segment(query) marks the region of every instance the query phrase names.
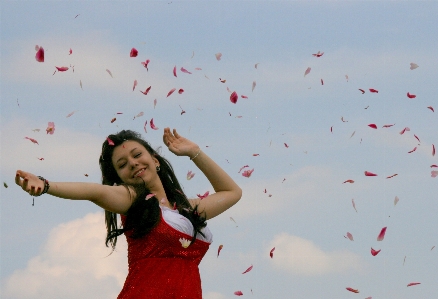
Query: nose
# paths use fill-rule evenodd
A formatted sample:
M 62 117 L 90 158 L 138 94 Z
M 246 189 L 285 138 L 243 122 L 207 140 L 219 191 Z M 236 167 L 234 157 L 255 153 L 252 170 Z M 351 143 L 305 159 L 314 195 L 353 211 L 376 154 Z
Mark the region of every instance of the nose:
M 134 169 L 138 164 L 138 162 L 134 159 L 130 158 L 128 162 L 131 167 L 131 169 Z

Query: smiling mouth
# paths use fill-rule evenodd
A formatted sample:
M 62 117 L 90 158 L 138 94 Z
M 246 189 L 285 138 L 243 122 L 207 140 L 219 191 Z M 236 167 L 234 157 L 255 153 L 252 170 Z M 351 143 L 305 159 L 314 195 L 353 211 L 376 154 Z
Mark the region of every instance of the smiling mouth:
M 133 178 L 139 177 L 145 170 L 147 168 L 142 168 L 144 169 L 141 169 L 134 173 Z

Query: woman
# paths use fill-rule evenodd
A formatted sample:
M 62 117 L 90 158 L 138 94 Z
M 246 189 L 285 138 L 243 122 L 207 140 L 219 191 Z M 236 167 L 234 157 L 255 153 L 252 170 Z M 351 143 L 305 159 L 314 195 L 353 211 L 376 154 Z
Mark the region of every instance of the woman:
M 102 173 L 102 185 L 91 183 L 49 182 L 43 178 L 20 170 L 16 174 L 15 182 L 32 196 L 39 196 L 46 193 L 62 198 L 82 200 L 89 200 L 105 209 L 107 232 L 106 245 L 111 244 L 112 248 L 116 246 L 117 237 L 124 232 L 128 243 L 128 256 L 129 270 L 127 279 L 118 299 L 131 298 L 179 298 L 202 299 L 202 293 L 198 265 L 208 249 L 213 237 L 204 222 L 220 214 L 232 206 L 241 198 L 242 192 L 236 183 L 210 158 L 193 142 L 179 135 L 175 129 L 171 132 L 169 128 L 165 128 L 163 136 L 163 141 L 170 151 L 178 156 L 188 156 L 210 181 L 216 193 L 203 198 L 187 200 L 169 162 L 158 154 L 139 134 L 131 131 L 122 131 L 117 134 L 108 136 L 102 147 L 102 153 L 99 160 Z M 117 214 L 121 215 L 123 227 L 117 226 Z

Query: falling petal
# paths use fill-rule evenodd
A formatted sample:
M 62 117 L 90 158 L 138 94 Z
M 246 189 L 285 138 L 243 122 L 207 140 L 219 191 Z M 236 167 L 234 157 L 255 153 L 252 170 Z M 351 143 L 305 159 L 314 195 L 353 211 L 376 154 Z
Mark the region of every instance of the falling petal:
M 179 240 L 183 248 L 188 248 L 188 247 L 191 243 L 191 241 L 184 238 L 180 238 Z
M 434 178 L 438 176 L 438 171 L 431 171 L 431 177 Z
M 366 171 L 364 172 L 365 176 L 376 176 L 378 175 L 371 172 Z
M 390 176 L 385 177 L 388 178 L 386 179 L 392 178 L 398 175 L 399 174 L 394 174 Z
M 243 274 L 247 273 L 252 270 L 253 266 L 252 264 L 251 266 L 242 273 Z
M 240 291 L 235 291 L 234 294 L 238 296 L 242 296 L 244 294 Z
M 144 112 L 142 112 L 138 113 L 135 117 L 134 115 L 134 119 L 140 117 L 144 115 Z
M 193 171 L 188 171 L 186 178 L 187 176 L 187 180 L 190 180 L 194 177 L 195 173 L 191 172 Z
M 348 83 L 349 79 L 349 76 L 347 75 L 345 75 L 346 80 Z
M 369 124 L 368 126 L 374 129 L 377 129 L 377 125 L 375 124 Z
M 157 103 L 157 99 L 154 99 L 154 110 L 155 108 Z
M 271 249 L 270 253 L 270 257 L 273 258 L 273 254 L 275 250 L 275 247 Z
M 48 127 L 46 129 L 46 133 L 49 134 L 53 135 L 55 130 L 55 127 L 54 122 L 48 122 Z
M 432 156 L 435 156 L 435 147 L 433 143 L 432 146 Z
M 422 143 L 421 142 L 418 136 L 414 134 L 414 136 L 418 141 L 418 142 Z
M 144 130 L 146 134 L 147 132 L 147 122 L 149 121 L 146 120 L 144 126 Z
M 231 222 L 232 221 L 236 224 L 238 223 L 232 218 L 234 217 L 230 217 Z
M 249 167 L 250 166 L 246 165 L 242 167 L 241 167 L 238 173 L 239 173 L 245 168 Z
M 355 131 L 351 134 L 350 139 L 355 135 Z
M 70 56 L 72 53 L 72 49 L 70 47 L 69 54 Z
M 310 73 L 311 69 L 312 68 L 308 67 L 305 72 L 304 75 L 304 77 Z
M 411 95 L 408 91 L 407 96 L 407 97 L 413 99 L 411 98 L 416 98 L 416 95 L 412 94 Z
M 408 284 L 407 283 L 407 287 L 408 287 L 421 284 L 422 283 L 416 282 L 412 282 Z
M 222 54 L 220 53 L 216 53 L 215 55 L 217 60 L 219 60 L 217 61 L 221 60 Z
M 150 61 L 148 58 L 145 62 L 141 62 L 141 63 L 147 70 L 148 72 L 148 65 Z
M 218 258 L 219 256 L 219 255 L 223 247 L 223 245 L 219 245 L 217 255 Z
M 130 52 L 130 57 L 137 57 L 138 53 L 138 50 L 134 48 L 132 48 Z
M 321 81 L 321 85 L 324 85 L 324 83 L 323 79 L 319 80 Z
M 416 63 L 410 63 L 410 70 L 413 70 L 419 67 Z
M 382 228 L 382 229 L 377 238 L 377 241 L 382 241 L 384 238 L 386 233 L 387 227 L 386 227 Z
M 156 130 L 160 129 L 158 128 L 154 125 L 153 118 L 150 120 L 150 125 L 151 129 Z
M 37 140 L 34 139 L 29 137 L 25 137 L 25 139 L 27 139 L 34 143 L 34 144 L 38 144 L 39 145 L 38 141 L 37 143 Z
M 133 88 L 132 90 L 134 91 L 138 83 L 136 79 L 135 81 L 134 79 Z
M 431 106 L 426 107 L 431 110 L 433 112 L 434 112 L 434 108 Z
M 255 170 L 253 169 L 251 170 L 247 170 L 242 172 L 242 176 L 249 178 L 253 172 Z
M 346 289 L 351 292 L 355 293 L 359 293 L 360 292 L 356 289 L 352 289 L 354 288 L 347 287 Z
M 371 247 L 371 253 L 374 257 L 375 256 L 382 250 L 376 250 Z
M 195 70 L 202 70 L 202 68 L 196 67 Z
M 331 126 L 330 129 L 331 133 L 333 133 L 333 126 Z
M 182 72 L 189 74 L 193 74 L 187 70 L 183 67 L 181 67 L 180 71 L 181 69 L 181 73 Z
M 65 117 L 68 118 L 73 115 L 76 111 L 74 111 L 70 113 Z
M 4 182 L 4 187 L 7 188 L 8 188 L 8 186 L 6 182 Z
M 388 125 L 383 125 L 382 128 L 388 128 L 393 126 L 396 124 L 392 124 Z
M 244 95 L 241 95 L 241 98 L 248 99 L 248 97 Z
M 182 94 L 184 91 L 184 89 L 179 89 L 178 92 L 180 94 Z
M 256 86 L 256 81 L 253 81 L 252 86 L 252 93 L 255 88 Z
M 346 234 L 348 239 L 352 241 L 354 241 L 353 237 L 351 233 L 347 232 L 347 234 Z
M 346 120 L 344 120 L 343 116 L 342 118 L 341 116 L 341 121 L 344 122 L 349 122 Z
M 284 143 L 284 145 L 286 148 L 290 148 L 289 147 L 287 143 Z
M 373 93 L 378 93 L 378 90 L 370 88 L 369 91 Z
M 394 207 L 399 201 L 399 199 L 396 195 L 394 201 Z
M 43 47 L 39 47 L 35 56 L 36 61 L 40 62 L 44 62 L 44 51 Z M 37 47 L 36 45 L 35 49 Z
M 410 131 L 410 128 L 406 127 L 398 134 L 403 135 L 406 131 Z
M 314 54 L 311 54 L 316 57 L 321 57 L 324 53 L 323 51 L 322 54 L 319 50 L 318 53 Z
M 176 70 L 176 66 L 174 66 L 173 70 L 173 74 L 176 78 L 177 77 Z
M 108 137 L 107 138 L 108 145 L 113 146 L 115 145 L 113 141 Z
M 59 72 L 63 72 L 68 70 L 70 68 L 66 67 L 56 67 L 55 65 L 55 67 Z
M 362 92 L 363 95 L 365 92 L 365 90 L 361 89 L 358 90 Z
M 236 92 L 234 90 L 230 96 L 230 101 L 234 104 L 236 104 L 238 99 L 238 96 Z
M 411 153 L 415 151 L 416 151 L 417 147 L 415 147 L 410 151 L 407 153 Z
M 197 194 L 198 198 L 202 199 L 201 200 L 205 198 L 209 195 L 209 191 L 206 191 L 203 195 L 199 194 Z
M 114 123 L 116 120 L 116 118 L 113 118 L 111 121 L 111 123 Z
M 177 89 L 175 88 L 172 89 L 168 92 L 167 97 L 168 97 L 173 93 L 175 93 L 173 92 Z
M 82 83 L 80 79 L 80 86 L 82 90 L 83 88 Z
M 354 199 L 352 199 L 352 203 L 353 207 L 355 209 L 356 213 L 357 211 Z
M 144 91 L 146 92 L 144 92 L 140 90 L 140 92 L 144 94 L 145 95 L 147 95 L 150 90 L 151 90 L 151 86 L 150 86 Z
M 260 63 L 256 63 L 254 67 L 257 69 L 258 68 L 258 64 Z
M 354 183 L 354 180 L 349 179 L 345 181 L 344 180 L 343 184 L 348 183 Z
M 113 79 L 113 76 L 110 70 L 108 69 L 106 69 L 106 71 Z
M 431 168 L 438 167 L 438 165 L 434 164 L 433 164 L 429 167 Z

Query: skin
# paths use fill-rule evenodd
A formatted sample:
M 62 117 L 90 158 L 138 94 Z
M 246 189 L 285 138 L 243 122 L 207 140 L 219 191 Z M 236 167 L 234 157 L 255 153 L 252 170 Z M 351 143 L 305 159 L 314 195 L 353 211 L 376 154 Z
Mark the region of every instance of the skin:
M 175 129 L 164 128 L 163 142 L 174 155 L 190 157 L 195 164 L 204 174 L 210 182 L 215 192 L 202 200 L 198 199 L 189 200 L 193 206 L 197 205 L 199 211 L 205 212 L 206 218 L 210 219 L 222 213 L 235 204 L 242 197 L 242 191 L 229 175 L 199 148 L 197 144 L 179 135 Z M 143 146 L 136 142 L 127 140 L 115 148 L 112 159 L 113 163 L 118 174 L 124 183 L 130 184 L 144 181 L 152 193 L 156 194 L 157 198 L 164 199 L 159 204 L 170 207 L 162 184 L 156 171 L 158 160 L 151 156 Z M 109 211 L 121 214 L 125 214 L 131 205 L 136 196 L 133 188 L 128 192 L 124 186 L 110 186 L 92 183 L 62 182 L 50 182 L 50 187 L 48 193 L 57 197 L 75 200 L 88 200 Z M 23 190 L 33 196 L 38 196 L 44 188 L 44 182 L 32 173 L 17 170 L 15 181 Z

